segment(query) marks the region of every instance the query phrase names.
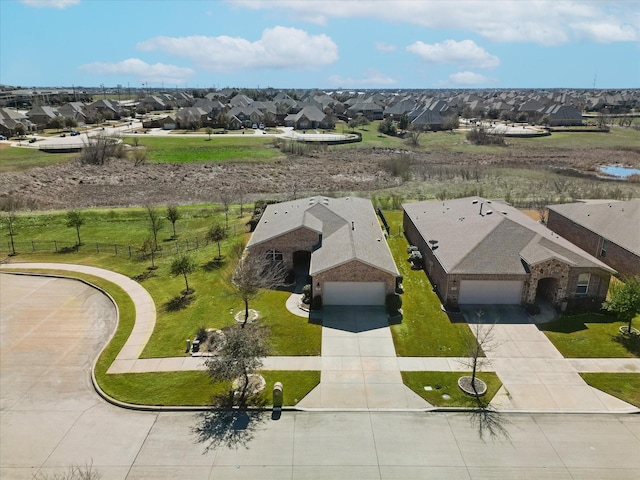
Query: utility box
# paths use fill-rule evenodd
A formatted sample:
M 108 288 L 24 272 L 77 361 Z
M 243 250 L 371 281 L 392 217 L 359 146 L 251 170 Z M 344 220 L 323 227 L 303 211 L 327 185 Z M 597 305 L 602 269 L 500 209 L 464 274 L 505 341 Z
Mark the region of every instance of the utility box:
M 191 341 L 190 339 L 186 339 L 186 353 L 189 353 L 191 349 Z
M 200 342 L 199 340 L 195 339 L 194 339 L 192 343 L 192 352 L 196 353 L 199 352 Z
M 274 384 L 273 391 L 273 404 L 274 408 L 282 408 L 283 402 L 283 387 L 281 382 L 277 382 Z

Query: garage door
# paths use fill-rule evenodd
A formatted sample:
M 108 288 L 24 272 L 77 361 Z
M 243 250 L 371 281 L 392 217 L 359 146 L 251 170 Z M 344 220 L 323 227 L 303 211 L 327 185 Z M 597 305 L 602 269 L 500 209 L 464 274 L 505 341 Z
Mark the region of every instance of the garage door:
M 523 281 L 501 281 L 479 280 L 462 280 L 460 287 L 459 304 L 520 304 L 521 296 Z
M 385 286 L 384 282 L 325 282 L 323 290 L 323 304 L 328 305 L 385 305 Z

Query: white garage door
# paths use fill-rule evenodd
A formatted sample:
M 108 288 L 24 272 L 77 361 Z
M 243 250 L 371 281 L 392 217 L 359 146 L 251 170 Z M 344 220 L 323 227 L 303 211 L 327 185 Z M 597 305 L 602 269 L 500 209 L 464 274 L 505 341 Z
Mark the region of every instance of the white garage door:
M 523 281 L 502 281 L 480 280 L 462 280 L 460 287 L 459 304 L 520 304 L 521 296 Z
M 385 305 L 385 286 L 384 282 L 325 282 L 323 290 L 323 304 L 328 305 Z

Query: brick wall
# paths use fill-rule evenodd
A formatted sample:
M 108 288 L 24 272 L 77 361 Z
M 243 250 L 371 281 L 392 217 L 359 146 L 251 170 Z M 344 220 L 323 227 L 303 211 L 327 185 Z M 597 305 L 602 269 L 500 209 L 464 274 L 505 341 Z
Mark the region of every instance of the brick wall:
M 306 228 L 299 228 L 291 232 L 284 234 L 269 241 L 258 244 L 250 247 L 251 254 L 263 255 L 270 250 L 274 250 L 283 253 L 283 260 L 286 269 L 290 271 L 293 267 L 293 253 L 297 251 L 305 251 L 312 252 L 313 247 L 319 242 L 319 234 Z
M 354 260 L 315 275 L 312 280 L 313 292 L 313 296 L 322 295 L 325 282 L 385 282 L 385 294 L 395 293 L 396 280 L 396 276 L 373 267 L 356 260 Z
M 605 257 L 600 256 L 604 240 L 601 236 L 563 216 L 556 212 L 550 210 L 547 224 L 548 228 L 590 254 L 616 270 L 622 275 L 640 275 L 640 256 L 637 255 L 610 241 L 608 243 Z

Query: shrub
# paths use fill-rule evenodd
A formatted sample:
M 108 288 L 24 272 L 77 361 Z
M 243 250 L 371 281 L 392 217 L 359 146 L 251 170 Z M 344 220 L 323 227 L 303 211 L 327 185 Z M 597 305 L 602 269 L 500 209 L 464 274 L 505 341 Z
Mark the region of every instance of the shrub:
M 505 145 L 504 137 L 501 135 L 497 135 L 489 134 L 484 127 L 477 127 L 479 128 L 474 128 L 468 131 L 466 138 L 468 141 L 476 145 Z
M 322 297 L 321 295 L 317 295 L 313 297 L 311 304 L 311 309 L 314 310 L 320 310 L 322 307 Z
M 196 340 L 197 340 L 202 344 L 206 341 L 208 337 L 208 333 L 206 328 L 205 326 L 201 326 L 197 331 L 196 336 Z
M 388 294 L 386 297 L 386 303 L 385 301 L 387 311 L 389 314 L 393 314 L 399 311 L 402 306 L 402 298 L 397 294 Z
M 305 304 L 310 304 L 311 300 L 311 294 L 312 288 L 310 284 L 306 284 L 303 288 L 302 292 L 303 294 L 302 302 Z

